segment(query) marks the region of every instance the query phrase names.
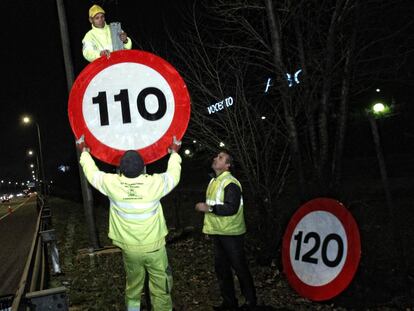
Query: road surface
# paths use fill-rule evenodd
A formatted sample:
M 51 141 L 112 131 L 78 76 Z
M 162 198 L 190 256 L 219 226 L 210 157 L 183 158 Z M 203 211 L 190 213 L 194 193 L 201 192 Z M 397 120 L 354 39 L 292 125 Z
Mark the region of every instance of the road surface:
M 36 195 L 28 198 L 23 198 L 13 199 L 8 203 L 0 203 L 0 296 L 4 295 L 13 294 L 16 292 L 31 246 L 38 215 L 36 208 Z M 11 214 L 9 211 L 9 205 L 12 210 Z

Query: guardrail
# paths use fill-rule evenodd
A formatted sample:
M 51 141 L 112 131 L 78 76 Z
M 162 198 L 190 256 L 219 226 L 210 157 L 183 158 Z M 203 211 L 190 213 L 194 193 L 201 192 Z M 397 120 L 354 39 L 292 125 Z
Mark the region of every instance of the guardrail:
M 46 289 L 49 276 L 49 265 L 48 254 L 50 253 L 53 273 L 61 273 L 59 263 L 59 256 L 56 244 L 55 230 L 52 229 L 51 212 L 43 197 L 37 196 L 37 208 L 39 213 L 31 247 L 18 288 L 14 296 L 10 296 L 0 297 L 0 311 L 45 310 L 68 310 L 67 296 L 65 287 Z

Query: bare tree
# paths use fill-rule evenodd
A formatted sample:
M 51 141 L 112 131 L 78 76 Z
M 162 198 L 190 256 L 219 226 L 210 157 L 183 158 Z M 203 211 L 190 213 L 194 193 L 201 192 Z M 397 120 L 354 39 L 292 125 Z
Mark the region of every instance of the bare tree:
M 277 237 L 281 235 L 281 229 L 277 236 L 271 229 L 279 221 L 274 218 L 279 216 L 275 203 L 287 179 L 290 160 L 288 133 L 284 120 L 282 103 L 265 93 L 266 81 L 271 63 L 269 56 L 270 48 L 247 18 L 239 19 L 240 15 L 236 8 L 226 5 L 224 1 L 208 8 L 220 15 L 196 15 L 201 11 L 193 8 L 191 16 L 186 18 L 191 21 L 192 29 L 180 37 L 169 35 L 174 43 L 179 66 L 188 85 L 192 99 L 192 114 L 188 133 L 188 137 L 207 150 L 216 151 L 220 145 L 228 149 L 235 155 L 245 190 L 259 212 L 261 221 L 257 224 L 263 235 L 263 240 L 271 240 L 273 246 L 277 241 Z M 259 13 L 264 14 L 264 7 L 251 7 Z M 259 82 L 251 77 L 257 77 L 260 71 L 263 76 Z M 206 17 L 208 21 L 208 27 L 202 22 Z M 239 44 L 244 40 L 250 42 L 245 45 Z M 237 30 L 240 22 L 243 28 Z
M 368 76 L 381 75 L 380 70 L 370 71 L 373 61 L 382 60 L 384 55 L 377 54 L 378 59 L 371 54 L 372 48 L 395 36 L 396 32 L 389 32 L 378 23 L 367 22 L 375 10 L 393 7 L 381 1 L 372 0 L 363 2 L 347 0 L 326 1 L 310 0 L 303 1 L 241 0 L 194 1 L 183 18 L 189 23 L 188 33 L 170 34 L 179 66 L 189 87 L 193 104 L 189 135 L 208 149 L 216 149 L 221 141 L 236 155 L 255 203 L 262 214 L 263 237 L 274 250 L 280 240 L 286 215 L 293 211 L 277 205 L 277 200 L 289 175 L 291 162 L 296 178 L 298 203 L 318 195 L 336 195 L 340 186 L 342 161 L 349 104 L 352 97 L 370 84 L 360 82 Z M 225 99 L 232 97 L 232 105 L 226 105 Z M 378 27 L 375 34 L 370 27 Z
M 356 2 L 345 1 L 339 0 L 335 2 L 298 2 L 289 1 L 282 7 L 274 7 L 272 0 L 266 0 L 266 9 L 272 41 L 275 69 L 278 75 L 282 76 L 286 67 L 286 63 L 298 63 L 297 68 L 302 69 L 303 83 L 299 95 L 288 93 L 285 86 L 280 90 L 281 100 L 285 102 L 285 111 L 286 121 L 289 125 L 290 138 L 292 153 L 298 155 L 294 157 L 298 174 L 301 199 L 306 199 L 315 195 L 325 195 L 330 192 L 330 179 L 335 174 L 334 180 L 338 181 L 340 172 L 340 160 L 342 156 L 346 124 L 346 112 L 350 83 L 352 59 L 355 36 L 355 27 L 350 36 L 344 30 L 352 17 Z M 330 140 L 331 126 L 329 121 L 333 113 L 337 115 L 337 139 L 332 144 Z M 300 133 L 299 124 L 294 121 L 295 116 L 288 113 L 293 110 L 305 116 L 304 122 L 306 133 Z M 282 28 L 279 21 L 281 15 L 285 15 L 288 11 L 288 24 L 294 26 L 292 31 Z M 336 149 L 333 172 L 329 172 L 332 146 Z M 304 183 L 304 174 L 310 182 L 308 185 L 318 185 L 314 191 Z M 340 88 L 337 82 L 342 80 L 342 94 L 336 94 Z M 305 173 L 302 169 L 303 161 L 307 169 Z M 289 102 L 295 105 L 296 109 L 288 106 Z M 300 145 L 305 146 L 304 150 L 299 150 Z M 334 106 L 340 106 L 337 112 Z M 282 52 L 289 55 L 284 56 Z
M 389 25 L 380 20 L 391 15 L 401 13 L 409 5 L 407 1 L 387 2 L 374 0 L 361 2 L 345 0 L 327 1 L 287 1 L 279 2 L 264 0 L 272 47 L 274 71 L 281 77 L 287 71 L 301 69 L 301 85 L 296 85 L 295 92 L 288 92 L 285 84 L 279 84 L 278 96 L 284 104 L 285 118 L 289 131 L 292 155 L 297 170 L 305 169 L 298 173 L 298 186 L 303 189 L 299 192 L 302 200 L 322 195 L 338 197 L 341 181 L 342 165 L 349 103 L 358 100 L 357 96 L 382 76 L 395 77 L 397 68 L 401 63 L 400 57 L 410 53 L 403 41 L 394 45 L 397 38 L 404 39 L 403 33 L 413 22 L 402 19 L 400 25 Z

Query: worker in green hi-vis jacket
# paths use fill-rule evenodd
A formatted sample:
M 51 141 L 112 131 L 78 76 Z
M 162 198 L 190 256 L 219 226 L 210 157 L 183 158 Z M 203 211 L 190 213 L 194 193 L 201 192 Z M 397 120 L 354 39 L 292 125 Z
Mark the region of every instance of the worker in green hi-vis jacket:
M 91 62 L 100 57 L 101 56 L 106 55 L 108 58 L 113 49 L 113 44 L 111 34 L 110 26 L 106 23 L 105 16 L 105 12 L 101 7 L 97 5 L 93 5 L 89 10 L 89 20 L 91 24 L 91 28 L 85 35 L 82 41 L 82 52 L 85 59 Z M 132 45 L 131 39 L 127 37 L 126 33 L 122 31 L 119 35 L 119 37 L 123 45 L 123 49 L 131 49 Z
M 181 171 L 181 158 L 178 152 L 182 143 L 176 140 L 169 146 L 170 156 L 166 173 L 150 175 L 144 173 L 144 163 L 139 153 L 134 150 L 126 151 L 121 158 L 119 168 L 120 174 L 106 173 L 99 170 L 85 145 L 83 135 L 77 142 L 78 147 L 82 152 L 80 158 L 80 163 L 87 179 L 92 186 L 108 197 L 110 201 L 109 224 L 109 236 L 115 245 L 121 248 L 126 272 L 126 304 L 129 311 L 139 311 L 141 294 L 143 289 L 146 272 L 149 276 L 149 287 L 152 306 L 154 311 L 168 311 L 172 310 L 171 290 L 172 286 L 172 277 L 165 246 L 165 237 L 168 232 L 161 204 L 160 199 L 170 193 L 179 182 Z

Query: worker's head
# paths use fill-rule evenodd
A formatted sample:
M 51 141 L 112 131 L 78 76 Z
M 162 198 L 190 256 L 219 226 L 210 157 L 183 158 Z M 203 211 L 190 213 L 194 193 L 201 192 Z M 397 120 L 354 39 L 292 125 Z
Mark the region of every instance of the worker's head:
M 95 4 L 89 10 L 89 20 L 92 25 L 98 28 L 103 28 L 105 25 L 105 11 L 100 6 Z
M 120 173 L 126 177 L 130 178 L 134 178 L 137 177 L 143 172 L 144 168 L 144 162 L 142 158 L 138 152 L 134 150 L 129 150 L 124 153 L 125 154 L 121 157 L 119 169 Z
M 215 171 L 216 175 L 218 175 L 224 171 L 228 171 L 232 168 L 233 164 L 233 158 L 230 153 L 230 152 L 226 150 L 222 150 L 214 157 L 212 165 L 212 169 Z

